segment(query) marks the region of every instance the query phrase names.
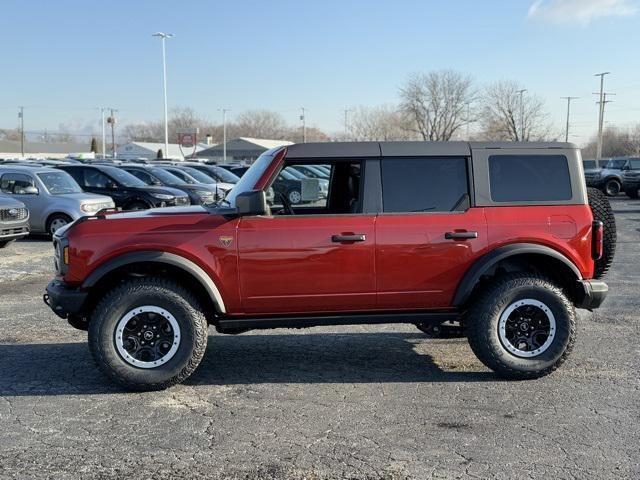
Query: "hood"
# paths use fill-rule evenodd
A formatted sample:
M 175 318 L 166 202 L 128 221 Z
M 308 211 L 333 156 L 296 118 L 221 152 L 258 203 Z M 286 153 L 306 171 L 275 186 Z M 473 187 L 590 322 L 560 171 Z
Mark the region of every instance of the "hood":
M 118 213 L 108 214 L 105 218 L 112 219 L 127 219 L 136 218 L 140 219 L 145 218 L 161 217 L 181 215 L 195 215 L 199 214 L 206 215 L 236 215 L 236 209 L 228 207 L 216 206 L 206 207 L 198 205 L 192 205 L 190 206 L 157 208 Z
M 102 203 L 113 202 L 110 196 L 95 194 L 84 192 L 74 193 L 69 194 L 55 195 L 57 197 L 67 199 L 71 199 L 93 203 Z
M 21 208 L 25 208 L 25 205 L 21 202 L 11 197 L 0 195 L 0 209 Z
M 134 190 L 143 191 L 152 194 L 161 194 L 172 195 L 176 197 L 182 197 L 186 196 L 185 192 L 176 188 L 165 186 L 143 186 L 139 187 L 127 187 L 128 190 Z
M 184 191 L 196 192 L 199 191 L 205 191 L 215 195 L 215 188 L 210 185 L 202 184 L 195 185 L 193 184 L 186 184 L 184 185 L 176 185 L 171 187 Z
M 602 171 L 602 168 L 587 168 L 589 169 L 584 169 L 584 173 L 587 174 L 591 174 L 598 173 Z

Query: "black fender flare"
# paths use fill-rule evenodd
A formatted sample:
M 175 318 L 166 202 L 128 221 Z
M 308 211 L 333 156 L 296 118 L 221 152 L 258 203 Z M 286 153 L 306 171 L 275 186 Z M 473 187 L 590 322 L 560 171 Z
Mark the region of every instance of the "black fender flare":
M 577 267 L 571 260 L 561 253 L 549 247 L 543 245 L 527 243 L 519 243 L 517 244 L 512 244 L 497 248 L 487 253 L 480 258 L 468 269 L 456 290 L 453 301 L 453 306 L 458 308 L 463 306 L 467 301 L 476 285 L 482 276 L 499 262 L 507 258 L 523 254 L 535 254 L 550 257 L 561 262 L 569 268 L 574 274 L 577 281 L 582 280 L 582 275 Z
M 82 290 L 88 290 L 97 284 L 99 280 L 109 273 L 128 264 L 151 262 L 149 263 L 162 263 L 180 268 L 194 277 L 202 286 L 205 289 L 219 313 L 226 313 L 225 305 L 222 297 L 220 291 L 211 277 L 198 265 L 184 257 L 172 253 L 157 251 L 137 251 L 118 256 L 102 264 L 91 272 L 82 285 Z

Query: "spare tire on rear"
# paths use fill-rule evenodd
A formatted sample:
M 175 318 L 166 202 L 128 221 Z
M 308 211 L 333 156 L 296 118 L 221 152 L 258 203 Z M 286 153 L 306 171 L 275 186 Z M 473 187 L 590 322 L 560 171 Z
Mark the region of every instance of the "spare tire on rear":
M 598 279 L 604 277 L 611 265 L 615 254 L 617 234 L 616 229 L 615 218 L 609 201 L 605 195 L 597 189 L 593 188 L 587 188 L 588 197 L 588 201 L 595 221 L 601 221 L 603 224 L 603 254 L 601 258 L 595 261 L 594 278 Z

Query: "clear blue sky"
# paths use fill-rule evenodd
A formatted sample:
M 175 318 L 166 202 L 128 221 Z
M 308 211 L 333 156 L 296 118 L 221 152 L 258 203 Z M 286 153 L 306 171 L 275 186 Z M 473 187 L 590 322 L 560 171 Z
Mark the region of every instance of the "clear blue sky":
M 263 108 L 278 111 L 292 124 L 298 122 L 299 106 L 308 108 L 308 123 L 329 131 L 341 130 L 344 108 L 397 102 L 397 89 L 411 72 L 451 68 L 471 74 L 479 84 L 502 79 L 517 79 L 525 88 L 543 97 L 558 129 L 563 128 L 565 103 L 558 97 L 569 95 L 582 97 L 574 103 L 575 141 L 582 144 L 596 128 L 597 110 L 593 94 L 599 86 L 593 74 L 608 69 L 607 90 L 618 94 L 608 107 L 607 120 L 622 127 L 640 121 L 640 19 L 636 0 L 553 0 L 367 1 L 325 0 L 321 2 L 281 1 L 134 1 L 112 0 L 108 2 L 3 0 L 0 15 L 1 56 L 0 129 L 17 126 L 16 105 L 26 105 L 27 129 L 99 130 L 98 113 L 89 109 L 104 105 L 120 108 L 122 122 L 160 119 L 162 115 L 161 57 L 159 40 L 150 37 L 155 30 L 175 33 L 176 37 L 168 41 L 169 106 L 189 106 L 210 119 L 218 119 L 220 107 L 232 108 L 231 116 L 247 109 Z

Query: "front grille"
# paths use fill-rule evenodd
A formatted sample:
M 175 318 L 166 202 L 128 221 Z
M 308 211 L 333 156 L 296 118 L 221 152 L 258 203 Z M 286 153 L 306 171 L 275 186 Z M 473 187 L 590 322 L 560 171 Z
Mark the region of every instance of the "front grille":
M 8 222 L 25 220 L 28 216 L 28 210 L 25 208 L 10 208 L 8 209 L 4 209 L 0 210 L 0 221 Z

